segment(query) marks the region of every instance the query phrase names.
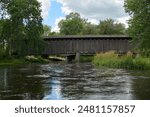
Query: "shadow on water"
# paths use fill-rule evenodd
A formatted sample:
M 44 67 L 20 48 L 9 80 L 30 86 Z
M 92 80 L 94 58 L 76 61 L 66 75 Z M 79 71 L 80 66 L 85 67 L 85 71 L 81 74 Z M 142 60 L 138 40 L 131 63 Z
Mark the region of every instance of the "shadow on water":
M 73 63 L 69 64 L 63 63 L 53 63 L 45 65 L 29 65 L 18 67 L 8 67 L 0 68 L 0 99 L 23 100 L 43 100 L 41 99 L 48 100 L 63 100 L 74 99 L 81 100 L 94 99 L 98 100 L 105 99 L 105 100 L 110 99 L 114 99 L 116 100 L 121 99 L 125 100 L 134 99 L 150 99 L 150 75 L 145 76 L 145 72 L 135 71 L 128 71 L 120 69 L 109 69 L 104 68 L 100 69 L 94 68 L 91 63 Z

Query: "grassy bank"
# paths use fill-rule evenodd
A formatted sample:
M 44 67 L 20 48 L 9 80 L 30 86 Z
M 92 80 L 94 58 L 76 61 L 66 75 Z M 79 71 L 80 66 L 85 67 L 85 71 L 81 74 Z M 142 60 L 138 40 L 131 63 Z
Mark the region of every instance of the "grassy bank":
M 23 64 L 38 63 L 48 63 L 49 61 L 48 60 L 41 57 L 27 56 L 29 57 L 22 58 L 16 59 L 18 58 L 8 58 L 10 59 L 6 58 L 0 59 L 0 66 L 4 66 L 19 65 Z
M 18 59 L 12 58 L 10 59 L 0 59 L 0 66 L 7 66 L 14 65 L 25 64 L 29 63 L 24 59 Z
M 101 67 L 107 67 L 118 68 L 133 69 L 138 69 L 142 70 L 146 69 L 150 69 L 150 58 L 143 57 L 141 56 L 137 57 L 133 56 L 131 52 L 128 52 L 126 55 L 120 56 L 113 51 L 109 51 L 111 52 L 101 53 L 97 54 L 94 58 L 93 61 L 94 65 Z

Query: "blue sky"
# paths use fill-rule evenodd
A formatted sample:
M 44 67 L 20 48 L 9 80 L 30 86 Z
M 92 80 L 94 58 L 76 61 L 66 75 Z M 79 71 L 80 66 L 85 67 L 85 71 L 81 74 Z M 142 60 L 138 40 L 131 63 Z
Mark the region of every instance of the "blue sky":
M 88 21 L 94 24 L 98 24 L 100 20 L 104 20 L 109 18 L 113 19 L 117 22 L 125 23 L 124 24 L 128 27 L 127 22 L 130 17 L 126 14 L 123 6 L 124 4 L 124 0 L 39 0 L 37 1 L 41 2 L 42 14 L 44 20 L 43 21 L 44 24 L 51 26 L 53 31 L 59 31 L 58 24 L 58 22 L 71 12 L 78 12 L 81 16 L 83 18 L 88 19 Z
M 60 17 L 65 17 L 65 13 L 64 15 L 61 10 L 62 5 L 59 3 L 53 0 L 51 2 L 51 6 L 48 12 L 49 15 L 45 18 L 44 17 L 43 23 L 53 27 L 55 27 L 55 23 L 56 19 L 58 19 Z

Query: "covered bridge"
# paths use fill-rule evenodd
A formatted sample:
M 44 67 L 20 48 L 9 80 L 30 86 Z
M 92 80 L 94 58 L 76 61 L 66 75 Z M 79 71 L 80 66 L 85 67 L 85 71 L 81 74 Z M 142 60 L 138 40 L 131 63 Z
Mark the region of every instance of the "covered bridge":
M 84 36 L 84 35 L 82 36 L 59 36 L 45 37 L 44 39 L 47 44 L 43 53 L 41 54 L 46 55 L 56 55 L 60 54 L 65 55 L 74 55 L 77 53 L 79 53 L 83 55 L 90 55 L 102 52 L 106 52 L 112 50 L 119 52 L 126 52 L 130 50 L 130 45 L 129 40 L 132 38 L 124 35 L 116 35 L 110 36 L 102 35 L 98 35 L 92 36 L 94 35 L 88 36 Z

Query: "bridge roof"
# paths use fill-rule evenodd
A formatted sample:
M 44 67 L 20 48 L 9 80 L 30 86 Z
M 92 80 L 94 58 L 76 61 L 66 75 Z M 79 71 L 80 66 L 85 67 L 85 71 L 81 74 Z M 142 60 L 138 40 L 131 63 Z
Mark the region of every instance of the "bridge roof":
M 44 37 L 44 40 L 48 40 L 59 39 L 59 40 L 66 39 L 116 39 L 129 40 L 132 38 L 126 35 L 59 35 L 61 36 L 56 36 Z

